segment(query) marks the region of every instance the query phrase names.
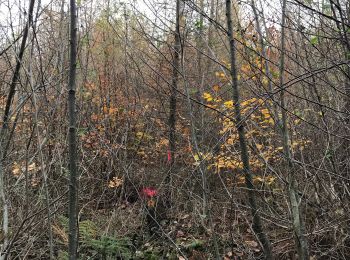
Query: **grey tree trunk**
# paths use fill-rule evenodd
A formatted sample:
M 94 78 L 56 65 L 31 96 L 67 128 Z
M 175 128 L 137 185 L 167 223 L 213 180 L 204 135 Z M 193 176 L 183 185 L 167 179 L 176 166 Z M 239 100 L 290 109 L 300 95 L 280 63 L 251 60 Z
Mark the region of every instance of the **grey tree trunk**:
M 245 127 L 242 121 L 239 92 L 237 72 L 236 63 L 236 58 L 235 41 L 233 35 L 232 15 L 231 12 L 232 7 L 231 0 L 226 0 L 226 9 L 227 31 L 227 35 L 229 40 L 230 50 L 230 56 L 231 68 L 230 72 L 232 79 L 232 86 L 233 98 L 235 113 L 236 121 L 236 125 L 239 137 L 241 154 L 241 159 L 243 163 L 243 168 L 245 176 L 245 181 L 248 191 L 248 198 L 253 218 L 253 229 L 262 245 L 266 259 L 273 259 L 272 251 L 270 242 L 267 236 L 263 230 L 258 206 L 256 202 L 255 192 L 255 188 L 252 181 L 252 176 L 250 168 L 248 148 L 246 141 L 245 131 Z
M 69 254 L 69 259 L 73 260 L 77 259 L 78 232 L 77 219 L 78 205 L 77 201 L 78 187 L 77 156 L 76 129 L 76 108 L 75 104 L 76 96 L 75 98 L 76 90 L 76 76 L 77 54 L 77 27 L 76 5 L 75 0 L 70 0 L 70 66 L 69 73 L 68 96 L 69 124 L 69 171 L 70 175 L 69 182 L 69 246 L 68 250 Z
M 283 87 L 284 81 L 284 72 L 285 60 L 284 56 L 285 52 L 285 32 L 286 10 L 286 0 L 283 0 L 282 11 L 281 36 L 281 45 L 280 49 L 281 53 L 280 59 L 279 78 L 280 94 L 281 120 L 281 133 L 284 153 L 287 161 L 288 167 L 288 193 L 291 206 L 292 216 L 293 228 L 298 255 L 300 260 L 305 260 L 309 259 L 308 254 L 308 245 L 304 230 L 304 225 L 300 207 L 301 201 L 298 194 L 297 189 L 297 183 L 295 177 L 295 171 L 292 159 L 292 154 L 291 152 L 287 118 L 286 109 L 285 99 Z

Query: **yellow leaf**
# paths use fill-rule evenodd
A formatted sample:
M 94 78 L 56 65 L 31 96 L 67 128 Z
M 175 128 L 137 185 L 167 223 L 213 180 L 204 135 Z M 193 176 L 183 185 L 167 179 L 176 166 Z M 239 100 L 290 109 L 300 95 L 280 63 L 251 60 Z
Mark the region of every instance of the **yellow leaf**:
M 270 117 L 270 114 L 268 109 L 264 108 L 265 109 L 261 109 L 261 113 L 265 116 L 263 117 Z
M 268 83 L 268 80 L 265 76 L 262 81 L 262 82 L 265 87 Z
M 193 156 L 196 162 L 197 162 L 201 159 L 199 159 L 199 156 L 200 155 L 196 154 Z
M 219 85 L 214 85 L 213 88 L 214 91 L 217 92 L 218 92 L 220 88 Z
M 232 145 L 233 145 L 235 140 L 232 138 L 228 138 L 226 142 L 227 144 Z
M 142 138 L 144 134 L 144 133 L 140 131 L 136 133 L 136 135 L 138 138 Z
M 233 101 L 231 100 L 224 102 L 224 106 L 228 109 L 233 108 Z
M 239 178 L 238 176 L 238 179 L 237 183 L 240 184 L 244 184 L 245 182 L 245 177 L 244 176 L 240 176 Z
M 203 98 L 208 102 L 212 101 L 213 99 L 213 98 L 210 93 L 204 92 L 203 94 Z
M 264 180 L 264 179 L 258 176 L 254 176 L 256 177 L 253 177 L 253 181 L 258 182 L 263 182 Z
M 265 182 L 269 185 L 270 185 L 275 181 L 276 177 L 270 176 L 268 177 L 267 178 L 267 182 Z

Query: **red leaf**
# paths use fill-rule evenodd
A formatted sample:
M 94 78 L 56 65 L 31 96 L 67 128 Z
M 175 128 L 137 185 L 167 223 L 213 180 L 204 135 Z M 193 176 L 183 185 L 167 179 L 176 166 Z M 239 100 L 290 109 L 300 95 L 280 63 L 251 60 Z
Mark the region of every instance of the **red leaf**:
M 158 193 L 156 189 L 149 187 L 144 188 L 142 190 L 142 194 L 146 197 L 151 198 L 157 195 L 157 193 Z

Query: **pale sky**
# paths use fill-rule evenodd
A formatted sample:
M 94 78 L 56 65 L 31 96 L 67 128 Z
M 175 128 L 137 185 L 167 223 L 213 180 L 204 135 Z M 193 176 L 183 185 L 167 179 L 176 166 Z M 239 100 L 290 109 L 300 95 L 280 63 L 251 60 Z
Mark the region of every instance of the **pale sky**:
M 0 0 L 0 39 L 4 40 L 4 35 L 11 35 L 11 31 L 18 32 L 18 25 L 21 25 L 21 29 L 23 26 L 23 24 L 26 20 L 26 13 L 28 9 L 29 4 L 29 0 Z M 154 1 L 144 0 L 110 0 L 110 5 L 116 4 L 120 4 L 122 2 L 129 4 L 134 4 L 137 10 L 147 16 L 153 16 L 155 5 L 151 3 Z M 51 9 L 60 10 L 61 1 L 53 0 L 35 0 L 35 6 L 34 13 L 38 12 L 38 4 L 40 4 L 39 12 L 46 8 Z M 83 6 L 93 6 L 97 7 L 102 5 L 107 6 L 107 0 L 102 1 L 98 0 L 77 0 L 77 3 L 79 3 Z M 69 0 L 65 0 L 66 11 L 67 9 L 67 5 Z

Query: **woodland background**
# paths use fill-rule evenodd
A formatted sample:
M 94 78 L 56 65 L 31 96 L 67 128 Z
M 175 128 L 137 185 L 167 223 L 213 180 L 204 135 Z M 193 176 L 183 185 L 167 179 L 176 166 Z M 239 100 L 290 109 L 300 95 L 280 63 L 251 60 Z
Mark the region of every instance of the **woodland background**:
M 0 0 L 0 96 L 1 130 L 0 135 L 1 259 L 274 259 L 350 259 L 349 201 L 350 197 L 349 153 L 350 101 L 350 6 L 348 1 L 339 0 L 241 1 L 193 0 L 95 1 L 91 0 L 13 1 Z

